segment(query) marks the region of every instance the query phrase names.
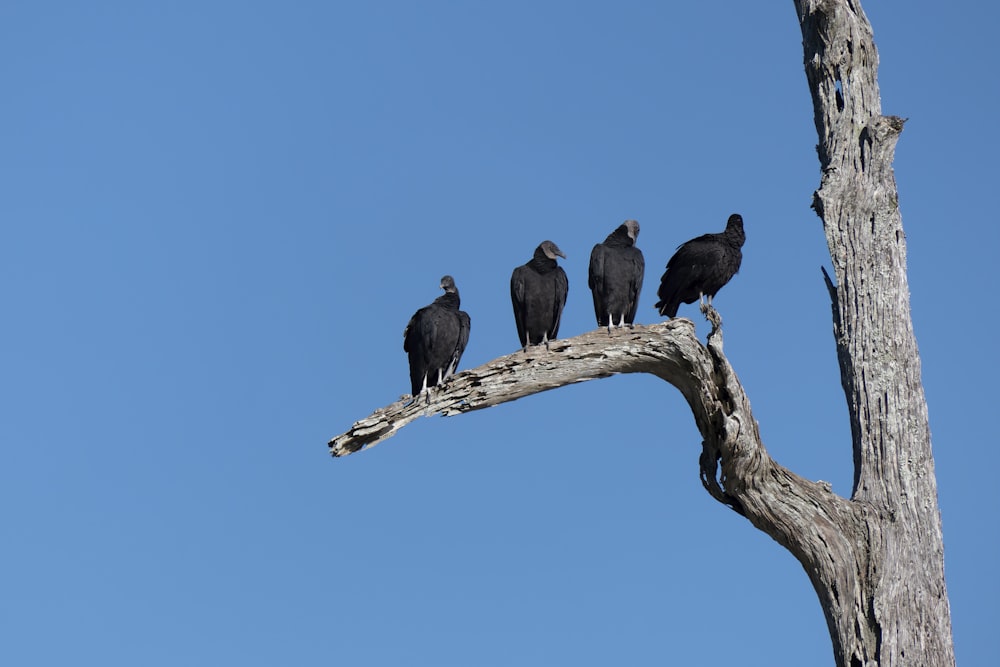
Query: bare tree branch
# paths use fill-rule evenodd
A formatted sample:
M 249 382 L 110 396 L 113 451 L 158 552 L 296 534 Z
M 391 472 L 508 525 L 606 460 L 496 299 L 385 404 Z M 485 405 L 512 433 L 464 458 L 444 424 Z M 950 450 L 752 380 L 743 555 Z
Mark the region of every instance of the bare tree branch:
M 617 330 L 609 334 L 603 329 L 552 342 L 549 351 L 540 346 L 519 351 L 450 377 L 444 385 L 431 391 L 429 403 L 409 397 L 378 410 L 328 442 L 333 456 L 344 456 L 392 437 L 398 430 L 418 417 L 438 414 L 447 416 L 487 408 L 562 386 L 621 373 L 650 373 L 674 385 L 687 400 L 704 441 L 700 462 L 702 483 L 713 497 L 742 514 L 781 543 L 804 555 L 809 549 L 800 544 L 802 535 L 822 528 L 809 527 L 813 524 L 836 524 L 845 513 L 845 501 L 832 493 L 828 484 L 807 481 L 773 462 L 764 447 L 745 392 L 724 354 L 721 328 L 714 328 L 705 347 L 697 338 L 692 321 L 678 318 L 660 324 Z M 792 494 L 788 503 L 775 502 L 775 498 Z
M 696 337 L 694 324 L 686 318 L 609 332 L 603 329 L 550 343 L 550 350 L 540 346 L 513 353 L 449 378 L 444 385 L 431 391 L 429 403 L 409 397 L 380 409 L 328 443 L 333 456 L 344 456 L 385 440 L 419 416 L 450 415 L 486 408 L 570 384 L 621 373 L 650 373 L 674 385 L 686 399 L 703 439 L 700 463 L 702 483 L 712 496 L 741 514 L 797 556 L 809 574 L 828 614 L 842 621 L 852 619 L 857 605 L 864 602 L 861 574 L 868 566 L 864 541 L 855 538 L 865 530 L 860 507 L 832 493 L 829 483 L 808 481 L 774 462 L 764 447 L 745 392 L 723 351 L 723 337 L 715 309 L 706 314 L 715 327 L 704 346 Z
M 562 386 L 621 373 L 651 372 L 667 379 L 681 377 L 685 369 L 706 364 L 705 349 L 695 336 L 693 323 L 689 320 L 674 320 L 660 324 L 608 331 L 600 329 L 572 338 L 550 341 L 548 351 L 541 345 L 505 356 L 473 369 L 461 372 L 447 379 L 443 386 L 431 389 L 429 403 L 407 397 L 376 411 L 370 416 L 355 423 L 349 431 L 330 440 L 329 445 L 333 456 L 343 456 L 374 445 L 394 435 L 398 430 L 418 417 L 438 414 L 447 416 L 490 407 Z

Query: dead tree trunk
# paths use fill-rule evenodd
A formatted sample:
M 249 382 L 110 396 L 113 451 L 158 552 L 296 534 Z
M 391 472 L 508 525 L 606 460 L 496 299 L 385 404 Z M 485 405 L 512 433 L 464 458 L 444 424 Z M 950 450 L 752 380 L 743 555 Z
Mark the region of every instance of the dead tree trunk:
M 836 280 L 826 278 L 833 304 L 837 351 L 851 419 L 856 480 L 850 500 L 835 495 L 827 484 L 805 480 L 773 461 L 764 447 L 745 392 L 723 352 L 722 332 L 717 325 L 702 346 L 690 321 L 681 319 L 609 334 L 601 330 L 509 355 L 455 376 L 431 393 L 431 402 L 400 401 L 374 413 L 328 443 L 334 456 L 343 456 L 393 436 L 397 430 L 420 415 L 457 413 L 488 407 L 565 385 L 618 373 L 649 372 L 676 386 L 689 404 L 702 437 L 701 479 L 708 492 L 794 553 L 807 572 L 825 611 L 837 664 L 843 667 L 944 666 L 954 665 L 949 605 L 944 582 L 942 537 L 926 407 L 909 308 L 904 239 L 891 163 L 903 121 L 881 115 L 877 79 L 877 56 L 868 21 L 856 0 L 796 0 L 803 36 L 806 72 L 814 103 L 822 177 L 814 202 L 828 239 Z
M 864 557 L 858 560 L 859 599 L 854 613 L 863 626 L 847 635 L 827 613 L 840 664 L 915 665 L 954 665 L 949 605 L 944 579 L 942 534 L 926 404 L 920 376 L 920 362 L 911 320 L 906 272 L 906 249 L 892 162 L 903 119 L 883 116 L 877 79 L 878 57 L 868 19 L 856 0 L 795 0 L 803 36 L 805 70 L 812 96 L 822 178 L 813 206 L 823 221 L 837 284 L 827 281 L 832 296 L 836 345 L 851 422 L 855 465 L 853 504 L 861 509 L 863 521 L 854 539 Z

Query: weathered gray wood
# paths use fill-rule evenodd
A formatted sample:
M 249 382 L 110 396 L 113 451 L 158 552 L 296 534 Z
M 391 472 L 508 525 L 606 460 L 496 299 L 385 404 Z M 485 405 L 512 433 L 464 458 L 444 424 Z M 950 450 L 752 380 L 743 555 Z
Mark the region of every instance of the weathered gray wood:
M 429 403 L 408 397 L 378 410 L 328 442 L 333 456 L 344 456 L 382 442 L 419 416 L 450 415 L 486 408 L 566 385 L 621 373 L 650 373 L 674 385 L 687 400 L 704 441 L 701 459 L 702 482 L 715 498 L 764 527 L 781 543 L 807 553 L 798 544 L 802 534 L 817 532 L 828 536 L 820 542 L 832 542 L 836 524 L 855 520 L 848 502 L 832 493 L 827 483 L 807 481 L 775 463 L 766 452 L 746 394 L 723 352 L 722 328 L 714 327 L 706 347 L 697 339 L 692 321 L 676 319 L 664 323 L 608 332 L 603 329 L 550 343 L 550 350 L 538 346 L 526 352 L 519 351 L 449 378 L 444 385 L 431 391 Z M 818 568 L 830 560 L 827 551 L 814 549 Z M 719 323 L 716 311 L 710 309 L 709 320 Z M 790 501 L 774 499 L 790 495 Z
M 565 385 L 620 373 L 651 373 L 674 385 L 686 399 L 703 439 L 701 479 L 711 496 L 733 508 L 794 553 L 803 563 L 824 603 L 847 626 L 856 627 L 856 605 L 865 599 L 859 573 L 865 571 L 867 551 L 857 536 L 865 531 L 863 514 L 859 506 L 832 493 L 829 484 L 806 480 L 774 462 L 764 447 L 745 392 L 723 352 L 723 337 L 717 312 L 710 310 L 706 315 L 714 327 L 705 346 L 697 339 L 692 321 L 681 319 L 609 333 L 603 329 L 551 343 L 549 352 L 540 347 L 502 357 L 484 365 L 452 376 L 442 387 L 431 392 L 429 403 L 402 400 L 377 411 L 328 443 L 334 456 L 343 456 L 391 437 L 398 429 L 422 415 L 449 415 L 485 408 Z
M 813 100 L 822 180 L 813 205 L 822 220 L 833 263 L 835 284 L 831 285 L 836 345 L 851 422 L 855 468 L 853 499 L 864 520 L 851 539 L 866 557 L 858 560 L 861 591 L 847 620 L 836 610 L 825 607 L 839 665 L 953 665 L 954 655 L 943 565 L 943 542 L 925 397 L 920 376 L 920 362 L 911 320 L 906 269 L 906 248 L 892 166 L 894 150 L 905 121 L 897 117 L 883 116 L 877 79 L 878 59 L 870 23 L 856 0 L 795 0 L 803 36 L 805 70 Z
M 420 416 L 449 415 L 493 406 L 557 387 L 619 373 L 649 372 L 685 383 L 685 372 L 697 364 L 703 368 L 707 360 L 704 348 L 694 335 L 694 328 L 690 320 L 674 320 L 657 325 L 611 330 L 600 329 L 572 338 L 555 340 L 549 343 L 549 349 L 537 346 L 502 357 L 477 368 L 461 372 L 447 379 L 444 385 L 430 391 L 430 403 L 408 397 L 378 410 L 370 416 L 355 423 L 350 430 L 330 441 L 331 454 L 341 457 L 391 437 L 396 431 Z
M 852 430 L 856 480 L 850 500 L 834 495 L 826 483 L 807 481 L 772 461 L 763 445 L 746 394 L 724 355 L 718 313 L 706 313 L 714 326 L 705 346 L 696 338 L 692 322 L 683 319 L 611 333 L 600 330 L 507 356 L 452 377 L 424 404 L 401 401 L 381 409 L 330 441 L 331 453 L 340 457 L 383 440 L 420 415 L 448 415 L 484 408 L 576 382 L 622 373 L 649 372 L 676 386 L 687 401 L 702 437 L 701 476 L 706 490 L 791 551 L 809 575 L 826 616 L 837 664 L 843 667 L 954 666 L 949 606 L 943 571 L 943 542 L 927 413 L 909 307 L 905 246 L 891 161 L 904 121 L 881 115 L 877 75 L 878 58 L 870 26 L 857 0 L 794 0 L 802 30 L 806 74 L 813 99 L 822 177 L 813 205 L 823 221 L 835 277 L 824 274 L 832 301 L 836 344 Z

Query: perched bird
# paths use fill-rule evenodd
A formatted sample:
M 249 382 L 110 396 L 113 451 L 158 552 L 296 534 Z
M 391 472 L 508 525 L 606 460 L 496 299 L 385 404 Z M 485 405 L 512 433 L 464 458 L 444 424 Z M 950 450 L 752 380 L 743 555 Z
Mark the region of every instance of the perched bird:
M 411 392 L 414 397 L 441 383 L 444 379 L 455 372 L 468 341 L 471 323 L 469 315 L 460 309 L 460 297 L 452 275 L 441 277 L 440 286 L 446 292 L 430 304 L 416 311 L 405 328 L 403 349 L 408 353 L 410 370 Z
M 668 262 L 658 290 L 659 301 L 654 306 L 660 314 L 675 317 L 680 303 L 690 304 L 699 299 L 703 313 L 712 306 L 712 297 L 739 271 L 742 259 L 742 249 L 745 239 L 742 216 L 734 213 L 729 217 L 725 231 L 701 235 L 680 245 Z
M 609 330 L 615 326 L 632 326 L 636 314 L 644 273 L 644 259 L 642 253 L 635 245 L 640 226 L 636 220 L 626 220 L 601 243 L 594 246 L 590 259 L 588 285 L 592 291 L 596 318 L 599 327 L 607 326 Z
M 532 259 L 525 264 L 515 268 L 511 276 L 510 289 L 515 321 L 521 346 L 526 350 L 529 345 L 545 344 L 547 350 L 549 341 L 557 338 L 562 313 L 568 293 L 568 281 L 565 271 L 557 264 L 556 257 L 566 257 L 553 241 L 545 240 L 535 250 Z

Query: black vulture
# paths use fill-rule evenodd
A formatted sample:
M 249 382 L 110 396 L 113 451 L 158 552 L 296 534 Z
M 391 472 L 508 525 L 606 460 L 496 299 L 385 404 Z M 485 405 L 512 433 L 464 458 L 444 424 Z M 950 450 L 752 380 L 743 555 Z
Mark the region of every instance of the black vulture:
M 517 331 L 522 348 L 526 350 L 529 345 L 545 344 L 548 350 L 548 341 L 556 339 L 568 291 L 568 281 L 565 271 L 557 264 L 556 257 L 566 257 L 553 241 L 545 240 L 537 247 L 530 261 L 514 269 L 510 283 L 511 297 Z
M 468 341 L 471 323 L 468 314 L 460 310 L 460 297 L 453 278 L 448 274 L 441 278 L 440 286 L 446 293 L 435 299 L 431 304 L 416 311 L 405 328 L 403 349 L 408 353 L 410 370 L 411 392 L 414 397 L 431 387 L 439 384 L 447 377 L 455 372 Z
M 609 330 L 615 326 L 633 325 L 644 275 L 644 259 L 642 253 L 635 245 L 640 226 L 636 220 L 627 220 L 607 237 L 604 242 L 594 246 L 590 259 L 588 284 L 592 291 L 596 318 L 599 327 L 607 326 Z
M 738 213 L 729 216 L 725 232 L 701 235 L 680 245 L 668 262 L 658 290 L 659 301 L 655 305 L 661 315 L 675 317 L 680 303 L 690 304 L 699 299 L 703 313 L 712 305 L 712 298 L 739 270 L 742 258 L 741 248 L 745 240 L 742 217 Z

